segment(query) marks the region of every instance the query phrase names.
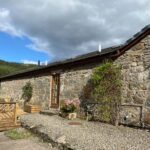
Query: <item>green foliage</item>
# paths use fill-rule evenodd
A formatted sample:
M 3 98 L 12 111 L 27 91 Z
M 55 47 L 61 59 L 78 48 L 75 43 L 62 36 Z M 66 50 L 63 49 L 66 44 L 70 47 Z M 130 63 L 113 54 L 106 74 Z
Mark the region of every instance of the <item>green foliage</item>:
M 22 91 L 22 98 L 26 101 L 24 102 L 29 102 L 32 96 L 33 88 L 30 82 L 27 82 L 25 86 L 23 86 Z
M 10 74 L 23 70 L 25 70 L 37 67 L 36 65 L 26 64 L 17 63 L 7 62 L 0 60 L 0 76 L 4 76 Z
M 79 106 L 80 104 L 80 103 L 79 99 L 75 99 L 71 100 L 67 99 L 69 100 L 64 100 L 64 102 L 62 104 L 61 109 L 60 109 L 62 113 L 66 113 L 66 114 L 75 112 Z
M 108 122 L 114 122 L 117 114 L 116 107 L 117 106 L 120 104 L 121 96 L 121 69 L 110 62 L 105 62 L 94 70 L 93 75 L 91 80 L 93 89 L 91 95 L 92 93 L 92 96 L 95 101 L 102 102 L 104 105 L 99 106 L 98 111 L 100 112 L 102 120 Z
M 67 106 L 66 105 L 62 107 L 61 108 L 61 112 L 64 113 L 68 113 L 66 114 L 71 113 L 72 113 L 76 111 L 77 107 L 76 109 L 75 105 L 71 104 Z

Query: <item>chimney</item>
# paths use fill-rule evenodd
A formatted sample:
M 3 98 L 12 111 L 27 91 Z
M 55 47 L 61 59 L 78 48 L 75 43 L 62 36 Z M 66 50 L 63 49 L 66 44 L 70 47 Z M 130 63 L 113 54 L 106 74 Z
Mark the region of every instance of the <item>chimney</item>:
M 38 60 L 38 66 L 40 66 L 40 60 Z
M 99 48 L 98 51 L 101 52 L 101 44 L 99 44 Z

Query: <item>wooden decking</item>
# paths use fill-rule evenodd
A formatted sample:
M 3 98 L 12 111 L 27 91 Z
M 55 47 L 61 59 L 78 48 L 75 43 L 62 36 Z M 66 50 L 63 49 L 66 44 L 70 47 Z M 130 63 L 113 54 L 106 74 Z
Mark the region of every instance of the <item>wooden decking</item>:
M 0 102 L 0 131 L 6 130 L 18 127 L 20 126 L 20 124 L 17 120 L 17 103 L 13 102 Z

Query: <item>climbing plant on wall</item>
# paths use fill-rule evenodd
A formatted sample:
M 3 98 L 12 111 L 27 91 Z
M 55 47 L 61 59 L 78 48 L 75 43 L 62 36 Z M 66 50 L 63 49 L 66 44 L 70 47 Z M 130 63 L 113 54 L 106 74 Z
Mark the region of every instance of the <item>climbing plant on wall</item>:
M 103 103 L 102 105 L 101 105 L 97 108 L 101 115 L 100 116 L 103 121 L 115 123 L 117 119 L 118 113 L 118 107 L 120 103 L 121 99 L 121 71 L 120 67 L 116 66 L 111 62 L 106 62 L 101 65 L 95 68 L 94 72 L 93 70 L 92 80 L 91 78 L 93 89 L 91 93 L 93 98 L 95 101 Z

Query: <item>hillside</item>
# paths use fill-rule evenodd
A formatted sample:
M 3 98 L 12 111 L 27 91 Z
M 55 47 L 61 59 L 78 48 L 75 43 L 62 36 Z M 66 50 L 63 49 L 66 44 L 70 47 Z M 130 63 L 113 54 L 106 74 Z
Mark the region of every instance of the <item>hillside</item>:
M 10 74 L 23 70 L 25 70 L 37 67 L 36 65 L 27 64 L 17 63 L 8 62 L 1 60 L 0 61 L 0 76 L 4 76 Z

